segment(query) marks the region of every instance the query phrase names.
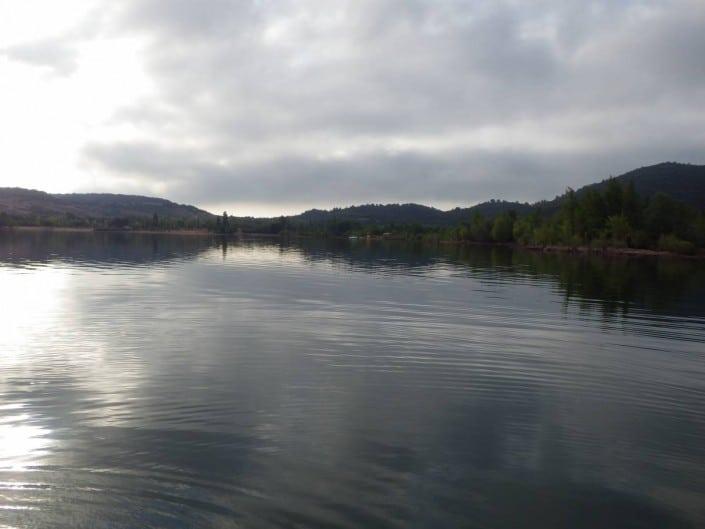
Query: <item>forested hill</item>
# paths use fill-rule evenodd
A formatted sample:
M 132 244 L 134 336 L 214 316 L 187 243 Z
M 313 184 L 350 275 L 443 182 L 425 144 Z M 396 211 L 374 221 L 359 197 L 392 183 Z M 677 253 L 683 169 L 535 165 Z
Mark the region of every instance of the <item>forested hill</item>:
M 363 224 L 378 224 L 382 225 L 397 224 L 419 224 L 429 226 L 448 226 L 467 219 L 476 212 L 480 212 L 484 216 L 491 217 L 506 211 L 513 210 L 520 214 L 529 212 L 532 208 L 531 204 L 493 200 L 467 208 L 456 208 L 448 211 L 444 211 L 436 208 L 412 203 L 406 204 L 371 204 L 324 210 L 313 209 L 296 216 L 289 217 L 289 221 L 308 223 L 324 223 L 330 221 L 346 221 Z
M 381 238 L 436 242 L 509 243 L 539 247 L 556 246 L 602 251 L 608 248 L 635 249 L 693 255 L 705 252 L 705 167 L 669 163 L 640 169 L 577 190 L 567 189 L 565 193 L 552 200 L 528 204 L 492 201 L 469 208 L 444 211 L 412 204 L 398 205 L 373 205 L 334 210 L 329 212 L 313 211 L 298 217 L 282 218 L 270 224 L 270 232 L 315 236 L 341 236 Z
M 0 188 L 0 214 L 8 218 L 23 219 L 39 218 L 54 224 L 71 223 L 72 220 L 81 219 L 153 219 L 155 215 L 159 218 L 187 222 L 200 221 L 204 222 L 213 219 L 212 214 L 189 205 L 178 204 L 165 199 L 132 195 L 108 194 L 51 194 L 40 191 L 17 188 Z
M 18 188 L 0 188 L 0 225 L 98 226 L 115 226 L 177 228 L 216 226 L 216 216 L 193 206 L 178 204 L 165 199 L 130 195 L 106 194 L 54 194 Z M 270 219 L 234 218 L 230 226 L 247 231 L 261 231 L 278 232 L 293 226 L 308 226 L 346 223 L 351 225 L 370 226 L 416 225 L 439 228 L 451 227 L 470 220 L 477 213 L 490 219 L 513 210 L 520 217 L 539 210 L 545 215 L 552 215 L 560 209 L 565 196 L 561 195 L 552 200 L 532 204 L 499 200 L 487 201 L 468 208 L 456 208 L 448 211 L 417 204 L 373 204 L 353 206 L 325 211 L 314 209 L 295 216 Z M 668 162 L 631 171 L 615 178 L 616 182 L 622 184 L 633 182 L 636 191 L 643 200 L 661 192 L 698 210 L 705 211 L 705 166 Z M 576 196 L 580 197 L 592 190 L 601 191 L 608 185 L 609 179 L 576 190 Z
M 392 223 L 407 224 L 419 223 L 427 225 L 445 224 L 445 213 L 437 208 L 415 204 L 367 204 L 329 210 L 323 210 L 313 209 L 296 216 L 291 217 L 291 220 L 316 223 L 325 222 L 329 220 L 350 221 L 366 224 L 388 224 Z
M 615 178 L 618 183 L 623 184 L 633 182 L 637 193 L 643 198 L 649 198 L 658 193 L 665 193 L 674 199 L 685 203 L 700 210 L 705 211 L 705 165 L 695 165 L 669 162 L 640 168 L 626 173 Z M 577 191 L 580 195 L 590 189 L 603 190 L 609 180 L 603 180 L 602 182 L 586 186 Z
M 372 204 L 327 210 L 311 210 L 289 218 L 292 222 L 321 223 L 332 221 L 347 221 L 364 225 L 375 224 L 381 225 L 398 224 L 419 224 L 427 226 L 451 226 L 470 219 L 476 212 L 490 218 L 512 210 L 521 216 L 539 208 L 545 213 L 549 214 L 558 210 L 563 199 L 562 195 L 552 200 L 538 202 L 534 204 L 496 200 L 487 201 L 468 208 L 457 208 L 447 211 L 417 204 Z M 643 198 L 649 198 L 657 193 L 661 192 L 700 210 L 705 210 L 705 166 L 667 162 L 634 170 L 615 178 L 619 184 L 625 184 L 633 180 L 637 193 Z M 576 191 L 578 197 L 591 189 L 602 190 L 610 180 L 606 179 L 601 182 L 582 187 Z

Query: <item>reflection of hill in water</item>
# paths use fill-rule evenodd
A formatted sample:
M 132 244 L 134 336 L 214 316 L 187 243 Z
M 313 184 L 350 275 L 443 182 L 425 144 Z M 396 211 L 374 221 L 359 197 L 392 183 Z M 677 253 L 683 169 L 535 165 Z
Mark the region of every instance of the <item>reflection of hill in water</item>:
M 193 258 L 214 246 L 213 238 L 207 236 L 105 232 L 58 231 L 46 230 L 20 230 L 18 231 L 0 231 L 0 262 L 17 264 L 42 263 L 54 261 L 65 261 L 91 266 L 108 266 L 113 264 L 130 265 L 144 265 L 157 262 Z
M 325 262 L 354 271 L 370 273 L 423 275 L 430 270 L 444 269 L 446 273 L 502 281 L 542 281 L 555 284 L 568 301 L 576 301 L 586 306 L 597 305 L 607 314 L 639 308 L 698 316 L 705 315 L 705 269 L 701 261 L 680 259 L 631 257 L 608 257 L 564 254 L 546 254 L 493 246 L 426 245 L 393 241 L 300 240 L 281 243 L 277 240 L 224 241 L 207 236 L 102 232 L 66 232 L 46 230 L 0 231 L 0 262 L 19 265 L 64 261 L 86 266 L 104 267 L 114 265 L 140 266 L 160 262 L 194 259 L 219 245 L 223 254 L 236 256 L 238 249 L 276 248 L 289 254 L 296 254 L 310 262 Z

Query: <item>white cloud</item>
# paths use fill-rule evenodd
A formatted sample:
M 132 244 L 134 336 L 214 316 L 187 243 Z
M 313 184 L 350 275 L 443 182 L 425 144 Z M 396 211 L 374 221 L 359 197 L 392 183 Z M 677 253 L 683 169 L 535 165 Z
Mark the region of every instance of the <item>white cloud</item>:
M 27 180 L 49 189 L 102 189 L 163 194 L 173 199 L 249 212 L 315 206 L 386 200 L 415 201 L 445 205 L 472 202 L 496 196 L 531 200 L 559 193 L 565 185 L 575 185 L 665 159 L 704 163 L 702 122 L 705 117 L 705 33 L 705 5 L 697 1 L 625 2 L 542 1 L 533 3 L 459 0 L 342 0 L 338 1 L 130 0 L 119 3 L 74 1 L 72 16 L 62 15 L 61 30 L 45 27 L 31 38 L 26 28 L 0 42 L 0 84 L 10 95 L 0 107 L 11 115 L 0 133 L 16 153 L 42 153 L 26 164 L 20 154 L 0 162 L 0 184 L 24 185 Z M 32 131 L 43 131 L 44 140 L 33 142 Z M 61 178 L 29 176 L 52 171 Z M 25 9 L 25 25 L 31 18 L 31 9 Z

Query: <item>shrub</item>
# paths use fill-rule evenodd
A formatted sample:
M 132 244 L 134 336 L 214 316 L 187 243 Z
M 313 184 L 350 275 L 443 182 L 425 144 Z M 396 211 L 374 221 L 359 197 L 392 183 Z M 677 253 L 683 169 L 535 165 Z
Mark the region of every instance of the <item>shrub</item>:
M 695 245 L 691 242 L 680 239 L 674 235 L 671 234 L 667 235 L 662 235 L 658 241 L 658 246 L 659 250 L 682 254 L 691 255 L 695 253 Z
M 554 223 L 547 223 L 534 229 L 533 240 L 539 245 L 544 246 L 559 244 L 561 240 L 560 228 Z
M 630 246 L 636 248 L 647 248 L 652 245 L 652 241 L 651 241 L 647 232 L 643 230 L 634 230 L 631 237 Z
M 513 236 L 515 240 L 521 244 L 530 244 L 534 243 L 533 238 L 534 226 L 532 221 L 528 218 L 523 218 L 518 220 L 514 223 L 513 230 Z
M 590 243 L 590 247 L 593 249 L 605 250 L 606 249 L 610 246 L 610 240 L 605 238 L 594 238 Z

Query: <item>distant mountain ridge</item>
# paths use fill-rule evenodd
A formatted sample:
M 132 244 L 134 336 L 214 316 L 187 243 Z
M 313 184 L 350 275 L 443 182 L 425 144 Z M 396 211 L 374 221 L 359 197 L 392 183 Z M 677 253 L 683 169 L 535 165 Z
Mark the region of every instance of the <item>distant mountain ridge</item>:
M 494 216 L 505 211 L 513 210 L 520 214 L 528 213 L 532 208 L 532 204 L 492 200 L 467 208 L 456 208 L 448 211 L 444 211 L 433 207 L 413 203 L 399 204 L 367 204 L 329 210 L 312 209 L 300 214 L 289 217 L 290 221 L 308 223 L 318 223 L 332 220 L 357 222 L 363 224 L 420 224 L 430 226 L 443 226 L 455 224 L 468 218 L 476 212 L 488 217 Z
M 9 215 L 16 218 L 59 216 L 86 219 L 134 218 L 147 219 L 156 214 L 160 219 L 181 219 L 186 221 L 213 223 L 216 216 L 194 206 L 178 204 L 165 199 L 133 195 L 107 194 L 54 194 L 19 188 L 0 188 L 0 215 Z M 288 222 L 304 224 L 317 224 L 332 221 L 349 221 L 365 225 L 416 224 L 427 226 L 452 226 L 469 219 L 478 212 L 485 217 L 493 217 L 512 210 L 520 216 L 539 209 L 547 214 L 557 211 L 563 198 L 561 194 L 553 199 L 537 202 L 532 204 L 499 200 L 491 200 L 466 208 L 457 208 L 445 211 L 432 207 L 413 203 L 397 204 L 367 204 L 329 210 L 311 209 L 300 214 L 287 217 Z M 705 212 L 705 166 L 670 162 L 634 169 L 614 178 L 621 183 L 634 182 L 636 190 L 642 198 L 648 198 L 659 192 L 664 193 L 697 209 Z M 258 219 L 239 217 L 243 226 L 251 225 L 255 231 L 260 228 L 259 224 L 278 219 Z M 575 191 L 579 195 L 591 189 L 600 189 L 608 183 L 606 179 L 600 182 L 588 185 Z
M 633 181 L 636 191 L 641 197 L 648 198 L 660 192 L 668 195 L 672 198 L 681 201 L 701 210 L 705 210 L 705 165 L 697 165 L 672 162 L 666 162 L 658 164 L 639 168 L 616 177 L 616 181 L 623 184 Z M 598 183 L 587 185 L 580 189 L 578 193 L 584 192 L 590 189 L 600 190 L 606 185 L 608 180 L 604 180 Z
M 208 220 L 214 217 L 211 213 L 189 205 L 178 204 L 165 199 L 145 196 L 97 193 L 52 194 L 40 191 L 20 188 L 0 188 L 0 213 L 18 217 L 37 216 L 73 216 L 79 218 L 150 218 L 154 215 L 165 218 L 175 218 L 191 220 Z
M 562 194 L 553 199 L 541 201 L 532 204 L 500 200 L 491 200 L 466 208 L 457 208 L 446 211 L 431 207 L 412 203 L 402 204 L 371 204 L 326 210 L 311 210 L 288 218 L 293 221 L 308 222 L 323 222 L 330 220 L 358 222 L 362 224 L 410 224 L 417 223 L 429 226 L 449 226 L 470 218 L 477 213 L 489 218 L 513 210 L 519 215 L 526 214 L 539 208 L 546 213 L 557 212 L 562 200 Z M 614 178 L 620 183 L 634 182 L 637 193 L 643 198 L 648 198 L 660 192 L 701 210 L 705 210 L 705 166 L 668 162 L 636 169 Z M 579 188 L 576 193 L 580 195 L 591 189 L 602 189 L 610 179 Z

